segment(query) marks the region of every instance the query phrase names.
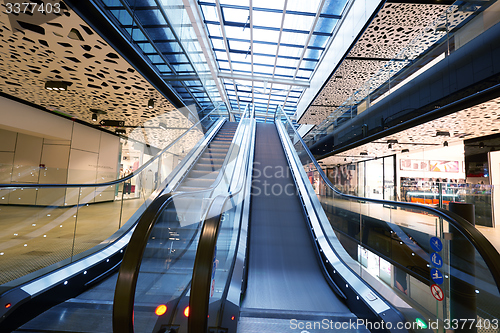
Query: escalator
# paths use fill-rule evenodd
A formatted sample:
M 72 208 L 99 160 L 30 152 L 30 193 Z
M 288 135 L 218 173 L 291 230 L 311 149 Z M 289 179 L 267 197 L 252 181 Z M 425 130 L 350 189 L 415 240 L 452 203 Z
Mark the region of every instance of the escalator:
M 356 321 L 356 317 L 328 284 L 316 255 L 300 199 L 297 193 L 293 179 L 274 124 L 257 124 L 257 128 L 250 222 L 247 289 L 241 307 L 238 332 L 287 332 L 295 322 L 297 328 L 301 321 L 320 321 L 325 320 L 329 323 Z
M 389 320 L 403 320 L 398 312 L 379 299 L 369 306 L 358 304 L 355 315 L 352 309 L 352 296 L 347 292 L 342 292 L 331 277 L 322 259 L 322 255 L 311 229 L 310 214 L 300 193 L 297 173 L 289 168 L 290 157 L 286 155 L 274 124 L 257 124 L 255 134 L 248 136 L 247 148 L 241 149 L 238 158 L 242 166 L 236 181 L 231 183 L 227 190 L 209 200 L 199 236 L 196 240 L 178 242 L 175 256 L 161 255 L 154 258 L 160 269 L 151 269 L 148 265 L 153 259 L 147 255 L 147 246 L 143 256 L 126 253 L 115 295 L 114 332 L 285 332 L 290 329 L 304 329 L 307 321 L 321 323 L 320 329 L 341 327 L 344 331 L 367 332 L 362 324 L 350 325 L 361 317 L 374 320 L 383 315 Z M 156 214 L 157 219 L 142 229 L 152 229 L 151 233 L 136 239 L 147 239 L 148 245 L 156 235 L 155 229 L 162 225 L 162 214 L 170 205 L 163 205 Z M 179 267 L 166 267 L 162 262 L 187 262 L 193 260 L 192 270 L 187 264 L 182 265 L 183 273 L 182 281 Z M 198 215 L 180 223 L 174 233 L 179 236 L 181 230 L 197 220 Z M 379 310 L 375 315 L 370 306 Z M 140 264 L 140 272 L 133 271 Z M 365 287 L 361 292 L 372 291 Z M 184 200 L 196 200 L 192 197 Z
M 190 191 L 203 190 L 213 184 L 219 173 L 228 152 L 237 127 L 237 123 L 231 122 L 226 122 L 222 127 L 214 138 L 209 144 L 207 148 L 187 175 L 183 181 L 176 189 L 176 191 Z
M 160 194 L 144 211 L 131 238 L 117 277 L 114 299 L 99 303 L 96 299 L 105 294 L 97 289 L 81 303 L 97 313 L 113 306 L 113 332 L 190 332 L 274 332 L 305 331 L 310 333 L 331 330 L 362 332 L 442 332 L 450 328 L 463 332 L 488 332 L 498 324 L 500 256 L 481 234 L 460 217 L 449 212 L 418 205 L 355 197 L 342 194 L 330 183 L 282 110 L 278 110 L 275 124 L 256 124 L 251 110 L 243 116 L 237 130 L 231 122 L 225 124 L 207 148 L 199 147 L 196 157 L 185 171 L 177 174 L 178 180 L 173 192 Z M 453 327 L 453 318 L 475 323 L 475 327 Z M 365 253 L 379 264 L 376 273 L 367 263 Z M 67 302 L 67 308 L 58 317 L 72 316 L 71 302 Z M 435 275 L 442 272 L 443 277 L 440 281 Z M 83 326 L 99 320 L 89 319 Z M 115 278 L 106 287 L 112 289 Z M 409 225 L 414 220 L 423 222 Z
M 192 242 L 199 232 L 200 228 L 200 212 L 203 200 L 189 195 L 178 199 L 170 206 L 164 210 L 152 234 L 143 258 L 142 267 L 148 271 L 150 275 L 155 275 L 165 268 L 164 261 L 160 262 L 155 258 L 162 257 L 169 261 L 169 269 L 176 272 L 178 280 L 190 279 L 190 271 L 185 268 L 193 265 L 194 250 L 185 251 L 179 259 L 175 254 L 178 249 L 176 245 Z M 60 331 L 71 332 L 93 332 L 104 333 L 112 331 L 112 317 L 113 301 L 118 274 L 115 273 L 89 290 L 79 295 L 53 307 L 20 327 L 15 332 L 37 332 L 41 331 L 50 332 Z M 175 188 L 174 192 L 184 192 L 205 190 L 214 182 L 221 169 L 238 124 L 225 122 L 203 152 Z M 147 292 L 149 283 L 143 283 L 137 293 Z M 182 225 L 185 220 L 196 220 L 199 222 Z M 180 223 L 183 228 L 176 228 Z M 178 241 L 168 241 L 174 238 Z M 169 295 L 163 292 L 164 297 Z M 175 228 L 175 232 L 170 231 Z
M 204 262 L 196 260 L 189 305 L 198 309 L 190 314 L 187 324 L 177 326 L 175 332 L 287 332 L 294 329 L 315 332 L 327 330 L 385 332 L 443 332 L 452 329 L 457 332 L 487 332 L 498 329 L 499 311 L 495 306 L 500 300 L 500 255 L 485 238 L 458 215 L 442 210 L 418 205 L 360 198 L 342 194 L 329 182 L 282 110 L 278 113 L 276 124 L 279 140 L 272 125 L 258 124 L 248 225 L 240 223 L 239 242 L 233 250 L 237 253 L 231 273 L 223 275 L 212 258 L 219 258 L 218 249 L 223 239 L 199 242 L 197 258 L 205 251 L 215 255 L 204 255 Z M 210 277 L 223 278 L 220 298 L 210 294 Z M 365 258 L 367 251 L 369 260 L 377 259 L 377 272 Z M 228 210 L 221 204 L 219 210 L 222 217 Z M 241 261 L 247 262 L 242 270 Z M 196 305 L 206 302 L 206 307 Z M 215 222 L 211 228 L 218 228 Z
M 2 244 L 3 250 L 10 246 L 2 255 L 0 284 L 0 331 L 39 332 L 65 331 L 92 332 L 110 332 L 114 292 L 117 278 L 116 273 L 137 221 L 157 199 L 173 191 L 189 191 L 189 184 L 199 177 L 198 187 L 207 187 L 207 182 L 213 182 L 221 164 L 218 160 L 228 149 L 237 124 L 225 122 L 224 118 L 212 117 L 219 112 L 217 108 L 213 108 L 202 118 L 132 174 L 120 179 L 98 184 L 0 184 L 1 198 L 16 195 L 17 191 L 36 192 L 46 205 L 25 208 L 20 218 L 27 219 L 18 224 L 24 241 L 19 245 L 13 241 Z M 124 183 L 144 184 L 132 198 L 126 200 Z M 31 228 L 40 227 L 42 231 L 26 233 L 21 229 L 28 220 Z M 16 216 L 7 214 L 18 207 L 2 206 L 2 216 Z M 32 251 L 20 252 L 23 243 Z M 151 183 L 151 174 L 155 174 L 155 182 Z M 210 164 L 204 163 L 208 157 Z

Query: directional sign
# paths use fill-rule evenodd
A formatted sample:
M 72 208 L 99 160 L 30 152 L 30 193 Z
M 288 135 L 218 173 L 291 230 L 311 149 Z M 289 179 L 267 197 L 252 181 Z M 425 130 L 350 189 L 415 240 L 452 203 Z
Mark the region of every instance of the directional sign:
M 432 268 L 431 271 L 431 277 L 434 282 L 439 285 L 443 283 L 443 275 L 438 269 L 434 268 Z
M 434 252 L 433 254 L 432 252 L 431 258 L 430 256 L 431 262 L 434 266 L 438 268 L 442 267 L 443 263 L 443 261 L 440 255 Z
M 441 301 L 444 299 L 444 294 L 442 290 L 437 284 L 433 284 L 432 286 L 431 284 L 431 292 L 433 296 L 436 300 Z
M 102 126 L 123 127 L 125 125 L 125 121 L 109 120 L 102 120 L 98 123 Z
M 432 237 L 430 240 L 430 245 L 432 249 L 436 252 L 440 252 L 441 251 L 443 246 L 441 240 L 437 237 Z

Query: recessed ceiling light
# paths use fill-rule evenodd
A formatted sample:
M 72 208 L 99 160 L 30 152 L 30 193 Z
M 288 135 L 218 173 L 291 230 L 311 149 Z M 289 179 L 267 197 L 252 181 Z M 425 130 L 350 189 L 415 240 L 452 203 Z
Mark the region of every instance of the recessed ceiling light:
M 67 90 L 70 83 L 62 81 L 46 81 L 45 84 L 45 88 L 46 90 L 55 91 L 65 91 Z

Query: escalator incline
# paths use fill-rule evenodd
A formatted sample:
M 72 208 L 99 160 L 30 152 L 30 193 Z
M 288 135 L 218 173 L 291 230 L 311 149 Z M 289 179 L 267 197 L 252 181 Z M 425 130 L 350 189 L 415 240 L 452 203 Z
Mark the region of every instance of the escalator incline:
M 274 124 L 257 124 L 257 125 L 250 223 L 249 232 L 248 281 L 245 297 L 242 304 L 238 329 L 239 333 L 258 331 L 263 332 L 276 332 L 290 330 L 293 319 L 314 321 L 326 319 L 333 322 L 357 320 L 342 301 L 338 299 L 326 281 L 316 256 L 313 243 L 309 234 L 307 222 L 301 208 L 302 204 L 298 196 L 293 179 Z
M 182 251 L 186 243 L 190 243 L 199 231 L 201 200 L 187 197 L 178 199 L 164 211 L 154 228 L 145 251 L 141 267 L 152 275 L 169 270 L 174 273 L 175 280 L 181 284 L 189 278 L 195 255 L 195 249 L 190 247 L 186 250 Z M 114 292 L 118 273 L 115 273 L 78 296 L 68 300 L 51 308 L 22 326 L 14 332 L 78 332 L 107 333 L 112 332 L 112 315 Z M 175 191 L 194 191 L 208 188 L 216 179 L 229 148 L 237 127 L 236 123 L 226 122 L 214 138 Z M 147 294 L 154 284 L 151 282 L 138 284 L 137 295 Z M 151 311 L 149 304 L 137 304 L 141 307 L 145 307 L 147 312 Z M 175 228 L 176 241 L 169 241 Z M 136 320 L 141 320 L 140 312 L 138 312 Z M 165 267 L 165 258 L 169 261 L 169 265 Z M 183 225 L 183 221 L 191 221 L 187 225 Z M 175 256 L 177 249 L 179 254 Z

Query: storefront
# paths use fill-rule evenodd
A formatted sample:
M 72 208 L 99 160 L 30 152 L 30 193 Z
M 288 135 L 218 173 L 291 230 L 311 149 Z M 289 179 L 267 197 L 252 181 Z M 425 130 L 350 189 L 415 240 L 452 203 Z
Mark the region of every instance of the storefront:
M 357 163 L 358 174 L 357 175 L 358 180 L 357 183 L 359 184 L 357 194 L 359 196 L 376 199 L 395 200 L 396 195 L 395 188 L 395 162 L 396 158 L 394 155 L 360 162 Z

